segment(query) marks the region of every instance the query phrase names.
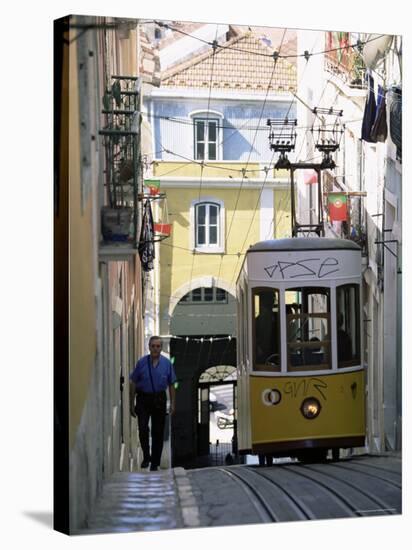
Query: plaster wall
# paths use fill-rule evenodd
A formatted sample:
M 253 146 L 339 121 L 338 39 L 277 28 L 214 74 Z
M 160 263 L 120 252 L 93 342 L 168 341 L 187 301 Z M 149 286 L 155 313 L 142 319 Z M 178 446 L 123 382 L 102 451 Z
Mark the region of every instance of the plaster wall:
M 194 136 L 193 119 L 194 113 L 204 113 L 211 111 L 207 117 L 221 119 L 220 123 L 223 127 L 219 136 L 221 147 L 220 160 L 269 161 L 273 155 L 268 146 L 268 128 L 265 121 L 269 118 L 284 118 L 287 114 L 290 118 L 294 118 L 296 108 L 294 99 L 288 97 L 281 101 L 268 101 L 262 109 L 263 96 L 257 101 L 247 101 L 239 95 L 229 100 L 205 100 L 188 99 L 184 101 L 172 98 L 153 100 L 153 105 L 148 108 L 152 115 L 152 121 L 156 143 L 156 158 L 163 160 L 179 160 L 173 153 L 193 159 L 194 149 Z M 179 120 L 167 120 L 167 117 L 175 117 Z M 162 147 L 157 146 L 160 142 Z
M 244 190 L 239 194 L 235 191 L 223 189 L 202 190 L 202 194 L 221 200 L 225 207 L 225 218 L 224 223 L 226 230 L 225 257 L 218 253 L 200 253 L 193 255 L 191 251 L 191 234 L 192 230 L 190 216 L 190 210 L 191 202 L 199 198 L 199 189 L 189 188 L 184 191 L 170 188 L 167 193 L 168 199 L 169 219 L 173 223 L 171 236 L 160 249 L 161 277 L 161 288 L 160 304 L 161 326 L 162 333 L 168 334 L 169 310 L 169 301 L 181 287 L 191 280 L 199 280 L 206 276 L 216 278 L 216 286 L 222 287 L 221 281 L 226 281 L 226 286 L 234 287 L 237 275 L 243 259 L 242 254 L 249 245 L 259 240 L 260 236 L 259 203 L 259 191 L 248 189 Z

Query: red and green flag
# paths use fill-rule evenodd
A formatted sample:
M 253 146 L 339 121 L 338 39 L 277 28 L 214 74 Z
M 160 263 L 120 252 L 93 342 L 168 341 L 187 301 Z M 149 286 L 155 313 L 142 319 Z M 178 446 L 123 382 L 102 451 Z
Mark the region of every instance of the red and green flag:
M 336 192 L 328 193 L 328 206 L 329 216 L 331 221 L 346 221 L 348 214 L 347 201 L 347 197 L 346 193 Z
M 147 187 L 150 195 L 155 195 L 159 194 L 160 184 L 160 180 L 148 179 L 147 178 L 144 182 L 145 187 Z

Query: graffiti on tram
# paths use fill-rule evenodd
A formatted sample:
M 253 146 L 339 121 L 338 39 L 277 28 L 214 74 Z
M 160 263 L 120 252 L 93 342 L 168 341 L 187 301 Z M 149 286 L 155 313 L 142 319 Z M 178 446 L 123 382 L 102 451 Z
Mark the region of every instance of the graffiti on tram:
M 300 277 L 306 277 L 310 276 L 321 279 L 339 271 L 340 270 L 338 258 L 328 257 L 322 260 L 319 258 L 312 258 L 300 260 L 296 262 L 277 261 L 279 262 L 270 266 L 264 267 L 264 270 L 271 279 L 278 270 L 282 277 L 283 278 L 292 279 Z
M 293 399 L 299 398 L 300 399 L 312 395 L 318 394 L 325 402 L 327 399 L 326 394 L 328 385 L 324 380 L 312 377 L 307 379 L 288 381 L 284 382 L 281 389 L 275 388 L 269 388 L 262 391 L 262 403 L 268 406 L 276 405 L 281 402 L 283 395 Z

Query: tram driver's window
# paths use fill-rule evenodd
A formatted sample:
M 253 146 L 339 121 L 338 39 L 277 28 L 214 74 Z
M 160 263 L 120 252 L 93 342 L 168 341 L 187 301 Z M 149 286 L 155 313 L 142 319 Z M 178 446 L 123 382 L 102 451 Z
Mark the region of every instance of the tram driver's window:
M 341 286 L 336 289 L 337 317 L 337 339 L 338 367 L 356 366 L 360 364 L 360 338 L 359 315 L 359 285 L 354 284 Z
M 271 289 L 255 289 L 253 293 L 253 335 L 254 357 L 254 370 L 267 371 L 280 371 L 281 366 L 280 355 L 280 324 L 279 301 L 279 294 L 278 290 L 270 288 Z
M 330 292 L 329 288 L 307 287 L 287 289 L 285 295 L 287 342 L 287 348 L 288 352 L 287 361 L 289 371 L 323 370 L 331 368 L 330 318 Z

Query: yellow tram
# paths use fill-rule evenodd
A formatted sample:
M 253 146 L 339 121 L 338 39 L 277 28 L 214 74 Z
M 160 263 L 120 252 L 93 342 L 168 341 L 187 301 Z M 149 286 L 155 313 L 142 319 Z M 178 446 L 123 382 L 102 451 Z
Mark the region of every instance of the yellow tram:
M 291 456 L 306 460 L 322 460 L 331 448 L 335 460 L 339 455 L 339 449 L 363 446 L 365 439 L 365 376 L 362 354 L 361 306 L 362 300 L 361 275 L 361 251 L 357 244 L 349 240 L 322 238 L 291 238 L 259 242 L 248 249 L 237 283 L 238 331 L 237 342 L 238 364 L 237 413 L 237 431 L 238 449 L 241 454 L 258 454 L 260 464 L 271 461 L 273 456 Z

